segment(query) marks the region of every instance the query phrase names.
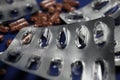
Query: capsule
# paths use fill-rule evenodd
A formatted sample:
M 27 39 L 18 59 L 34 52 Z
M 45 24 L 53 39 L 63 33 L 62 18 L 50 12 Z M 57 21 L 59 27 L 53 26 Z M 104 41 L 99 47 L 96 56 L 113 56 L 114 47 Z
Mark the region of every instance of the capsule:
M 18 20 L 9 24 L 10 27 L 18 25 L 20 23 L 22 23 L 26 21 L 24 18 L 22 18 Z
M 49 75 L 54 76 L 59 76 L 61 71 L 62 65 L 62 61 L 60 59 L 56 59 L 52 61 L 51 61 L 48 72 Z
M 12 39 L 8 39 L 6 43 L 7 48 L 12 42 Z
M 22 38 L 22 44 L 25 45 L 30 43 L 32 39 L 33 35 L 33 33 L 32 32 L 28 32 L 24 34 Z
M 59 17 L 60 13 L 57 12 L 53 14 L 50 19 L 54 24 L 56 21 Z
M 71 0 L 65 0 L 62 2 L 69 4 L 73 7 L 78 7 L 80 5 L 79 1 Z
M 63 9 L 66 11 L 71 12 L 75 10 L 75 8 L 70 5 L 71 4 L 65 3 L 63 5 Z
M 1 25 L 0 26 L 0 32 L 4 33 L 8 33 L 9 32 L 9 28 L 5 26 Z
M 37 70 L 39 68 L 40 64 L 41 60 L 40 62 L 41 58 L 40 56 L 33 56 L 28 59 L 28 63 L 26 67 L 31 70 Z
M 27 21 L 23 18 L 21 19 L 16 21 L 9 24 L 11 32 L 19 31 L 21 29 L 28 26 L 29 25 Z
M 56 10 L 55 9 L 53 6 L 51 6 L 48 8 L 48 12 L 51 13 L 55 13 Z
M 48 9 L 50 5 L 51 6 L 52 6 L 56 4 L 56 1 L 54 0 L 45 0 L 41 2 L 40 6 L 44 9 Z
M 1 43 L 4 39 L 4 36 L 2 35 L 0 35 L 0 41 Z
M 56 3 L 56 11 L 61 12 L 63 7 L 63 4 L 61 3 Z

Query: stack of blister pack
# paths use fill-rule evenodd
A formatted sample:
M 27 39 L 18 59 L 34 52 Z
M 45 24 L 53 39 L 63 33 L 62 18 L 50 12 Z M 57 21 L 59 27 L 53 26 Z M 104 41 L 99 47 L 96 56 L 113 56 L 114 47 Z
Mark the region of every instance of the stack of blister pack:
M 120 22 L 119 24 L 120 12 L 120 1 L 116 0 L 95 0 L 91 2 L 91 3 L 84 7 L 80 9 L 73 12 L 68 13 L 64 13 L 60 15 L 61 19 L 67 23 L 67 25 L 62 25 L 45 27 L 37 28 L 32 25 L 30 27 L 24 28 L 20 31 L 5 52 L 1 52 L 0 59 L 3 62 L 7 64 L 15 67 L 19 69 L 36 75 L 42 77 L 46 79 L 55 80 L 115 80 L 115 65 L 118 66 L 120 65 L 120 58 L 119 60 L 120 54 L 120 41 L 119 34 L 120 26 L 119 28 Z M 34 5 L 34 0 L 24 0 L 33 3 L 33 7 Z M 29 8 L 25 7 L 28 11 L 32 11 L 31 10 L 30 6 Z M 16 10 L 11 12 L 17 15 L 17 14 Z M 7 19 L 11 19 L 12 14 L 9 18 L 4 18 Z M 21 16 L 24 12 L 25 11 L 21 11 Z M 3 11 L 6 16 L 7 12 Z M 36 11 L 34 8 L 32 12 Z M 2 17 L 1 14 L 0 17 Z M 22 9 L 21 7 L 20 10 Z M 115 35 L 115 40 L 114 38 Z

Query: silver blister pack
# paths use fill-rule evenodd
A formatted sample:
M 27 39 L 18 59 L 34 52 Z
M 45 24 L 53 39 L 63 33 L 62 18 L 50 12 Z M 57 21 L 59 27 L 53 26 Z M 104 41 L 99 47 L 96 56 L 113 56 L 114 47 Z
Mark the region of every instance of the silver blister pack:
M 14 20 L 24 16 L 28 14 L 31 14 L 39 10 L 39 8 L 37 4 L 36 0 L 0 0 L 0 22 L 9 21 L 10 20 Z
M 116 20 L 117 19 L 118 21 L 118 19 L 120 15 L 120 1 L 116 0 L 93 0 L 91 3 L 84 7 L 80 9 L 73 12 L 67 13 L 65 13 L 61 14 L 61 19 L 63 20 L 68 24 L 78 22 L 84 21 L 91 20 L 105 16 L 110 16 Z M 117 24 L 119 23 L 116 21 L 116 25 Z M 82 17 L 79 17 L 80 16 Z
M 73 18 L 74 17 L 78 17 L 78 13 L 81 13 L 83 11 L 87 11 L 83 13 L 85 14 L 88 13 L 86 16 L 87 16 L 87 15 L 92 17 L 93 18 L 97 18 L 101 16 L 103 13 L 103 16 L 109 16 L 113 18 L 114 18 L 115 22 L 116 25 L 119 25 L 120 23 L 120 1 L 118 0 L 95 0 L 89 4 L 81 9 L 76 11 L 75 10 L 76 14 L 73 13 L 75 12 L 67 13 L 63 13 L 61 16 L 62 19 L 68 24 L 72 23 L 79 22 L 87 20 L 88 20 L 91 18 L 87 19 L 85 17 L 81 17 L 85 19 L 81 19 L 75 20 L 77 18 Z M 115 27 L 115 45 L 116 43 L 115 48 L 115 59 L 117 67 L 119 64 L 120 66 L 120 45 L 119 30 L 120 30 L 118 26 Z M 72 18 L 73 19 L 75 19 L 73 20 L 69 20 L 67 19 L 68 17 Z M 88 10 L 92 10 L 93 13 L 95 13 L 97 14 L 93 14 Z
M 68 24 L 78 22 L 87 21 L 92 20 L 102 17 L 106 16 L 101 12 L 99 12 L 95 10 L 92 8 L 94 1 L 90 3 L 84 7 L 73 12 L 67 13 L 63 13 L 60 15 L 61 19 L 67 23 Z M 81 16 L 81 17 L 80 18 L 80 16 Z
M 44 78 L 52 80 L 115 80 L 114 71 L 115 70 L 114 63 L 114 23 L 113 19 L 109 17 L 104 17 L 106 18 L 100 18 L 95 20 L 84 22 L 75 23 L 66 25 L 62 25 L 49 27 L 45 27 L 37 28 L 33 27 L 33 26 L 22 29 L 18 34 L 6 51 L 1 54 L 0 59 L 3 62 L 7 64 L 15 67 L 24 71 L 29 72 Z

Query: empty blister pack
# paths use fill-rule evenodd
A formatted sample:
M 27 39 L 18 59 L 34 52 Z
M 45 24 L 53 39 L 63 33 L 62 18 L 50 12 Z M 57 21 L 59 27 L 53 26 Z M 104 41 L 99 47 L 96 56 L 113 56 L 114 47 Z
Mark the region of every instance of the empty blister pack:
M 120 1 L 116 0 L 93 0 L 91 3 L 81 9 L 78 10 L 73 12 L 67 13 L 65 13 L 61 14 L 62 21 L 63 19 L 66 23 L 70 24 L 69 23 L 81 22 L 82 21 L 90 20 L 102 17 L 103 16 L 110 16 L 115 19 L 116 24 L 118 25 L 119 23 L 120 18 L 119 20 L 119 18 L 120 14 L 119 16 L 120 10 Z
M 0 22 L 9 21 L 10 20 L 14 20 L 24 16 L 28 14 L 31 14 L 39 10 L 36 0 L 0 0 Z
M 105 18 L 100 18 L 95 20 L 84 22 L 75 23 L 66 25 L 62 25 L 49 27 L 45 27 L 37 28 L 33 27 L 33 26 L 22 29 L 18 34 L 6 51 L 1 54 L 0 59 L 3 62 L 10 65 L 22 70 L 29 72 L 44 78 L 46 79 L 55 80 L 115 80 L 114 71 L 115 70 L 114 63 L 114 21 L 112 18 L 108 17 L 103 17 Z
M 67 23 L 68 24 L 78 22 L 87 21 L 95 19 L 102 17 L 104 17 L 104 14 L 100 12 L 96 11 L 92 8 L 93 2 L 91 2 L 91 3 L 84 7 L 73 12 L 67 13 L 63 13 L 60 15 L 61 19 Z

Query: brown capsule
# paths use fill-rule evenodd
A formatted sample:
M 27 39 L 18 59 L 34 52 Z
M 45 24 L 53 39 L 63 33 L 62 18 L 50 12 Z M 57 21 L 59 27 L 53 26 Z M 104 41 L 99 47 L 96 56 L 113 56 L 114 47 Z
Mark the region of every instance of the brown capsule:
M 13 26 L 18 25 L 18 24 L 26 21 L 23 17 L 22 19 L 20 19 L 14 22 L 9 24 L 9 26 Z
M 4 33 L 8 33 L 9 32 L 9 28 L 5 26 L 1 25 L 0 26 L 0 32 Z
M 69 12 L 71 12 L 75 10 L 75 8 L 70 5 L 71 4 L 65 3 L 63 5 L 63 9 Z
M 54 7 L 52 6 L 51 5 L 48 9 L 49 14 L 50 13 L 54 13 L 56 11 Z
M 57 3 L 56 6 L 56 11 L 57 11 L 61 12 L 62 10 L 63 4 L 61 3 Z
M 50 19 L 52 22 L 52 23 L 56 23 L 55 22 L 57 19 L 58 17 L 59 19 L 60 13 L 57 12 L 53 14 Z
M 13 39 L 8 39 L 6 43 L 7 47 L 11 44 L 12 40 Z
M 59 19 L 58 17 L 54 23 L 56 24 L 60 24 L 61 22 L 60 18 Z
M 36 27 L 42 27 L 42 23 L 38 21 L 36 21 L 35 24 Z
M 21 29 L 29 25 L 27 21 L 24 19 L 20 19 L 22 20 L 19 20 L 10 24 L 9 24 L 11 32 L 19 31 Z
M 78 7 L 80 5 L 79 1 L 73 0 L 65 0 L 62 2 L 69 4 L 73 7 Z
M 47 15 L 43 15 L 41 18 L 42 21 L 47 21 Z
M 40 6 L 44 9 L 48 9 L 50 5 L 51 6 L 52 6 L 56 4 L 56 0 L 45 0 L 41 2 Z
M 54 24 L 50 21 L 48 21 L 47 24 L 47 26 L 50 26 Z
M 15 26 L 10 27 L 12 33 L 13 32 L 18 31 L 23 28 L 28 26 L 28 23 L 26 22 L 22 22 L 24 23 L 21 23 Z
M 0 41 L 1 43 L 4 39 L 4 35 L 0 35 Z
M 47 14 L 43 13 L 39 13 L 31 17 L 31 21 L 35 21 L 33 22 L 40 21 L 47 21 Z
M 31 21 L 36 21 L 38 19 L 34 16 L 32 16 L 31 19 Z
M 24 45 L 25 44 L 29 44 L 31 42 L 33 35 L 31 32 L 27 32 L 29 33 L 24 34 L 22 40 L 22 44 Z
M 0 75 L 5 75 L 6 74 L 6 70 L 4 69 L 0 69 Z

